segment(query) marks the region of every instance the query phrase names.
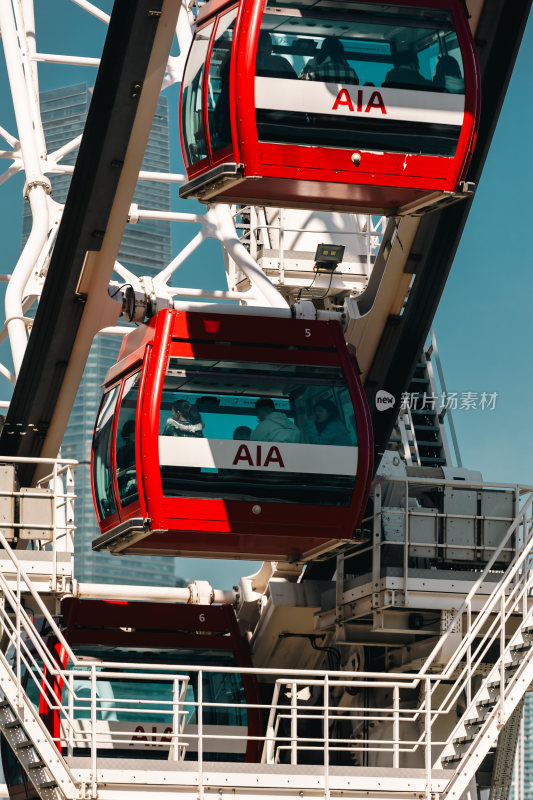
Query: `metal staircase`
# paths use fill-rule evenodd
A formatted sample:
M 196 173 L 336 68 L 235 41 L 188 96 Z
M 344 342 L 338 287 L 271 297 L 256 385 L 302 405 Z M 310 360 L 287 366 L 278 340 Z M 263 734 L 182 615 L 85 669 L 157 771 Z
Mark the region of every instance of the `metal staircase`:
M 435 334 L 432 330 L 429 340 L 416 367 L 398 419 L 396 441 L 401 442 L 401 448 L 407 465 L 426 467 L 439 467 L 451 465 L 452 460 L 445 423 L 448 422 L 457 465 L 461 465 L 453 422 L 447 402 L 448 397 L 440 362 Z
M 22 693 L 22 705 L 18 707 L 16 697 L 18 693 L 16 685 L 11 676 L 5 673 L 5 662 L 0 667 L 0 679 L 4 693 L 4 699 L 0 704 L 0 729 L 40 796 L 45 800 L 58 800 L 64 797 L 77 797 L 78 793 L 72 774 L 58 752 L 54 744 L 50 742 L 48 733 L 26 697 Z
M 0 706 L 0 729 L 14 753 L 43 800 L 58 800 L 62 798 L 75 798 L 80 795 L 71 772 L 39 715 L 38 708 L 30 699 L 23 686 L 23 672 L 36 663 L 35 653 L 39 654 L 49 669 L 53 670 L 55 666 L 23 601 L 23 596 L 30 599 L 39 616 L 46 618 L 52 629 L 59 632 L 45 605 L 33 587 L 30 579 L 2 534 L 0 532 L 0 551 L 2 558 L 11 561 L 13 571 L 16 575 L 16 589 L 12 588 L 10 577 L 0 573 L 0 592 L 3 600 L 0 617 L 4 643 L 9 642 L 5 652 L 0 651 L 0 686 L 3 696 Z M 43 680 L 41 691 L 52 691 L 49 681 Z
M 450 625 L 449 631 L 466 620 L 467 630 L 462 642 L 442 673 L 443 680 L 456 672 L 457 676 L 445 699 L 437 709 L 437 714 L 447 710 L 463 695 L 466 699 L 466 709 L 448 739 L 435 766 L 453 769 L 453 774 L 443 797 L 459 798 L 506 726 L 512 723 L 508 736 L 513 736 L 513 727 L 519 726 L 519 711 L 525 694 L 533 679 L 533 606 L 531 602 L 533 575 L 530 562 L 533 545 L 531 522 L 526 522 L 531 504 L 531 497 L 520 512 L 501 544 L 502 549 L 514 535 L 524 544 L 517 548 L 518 552 L 480 612 L 473 619 L 472 602 L 482 578 L 476 582 Z M 438 661 L 438 655 L 445 646 L 446 635 L 434 650 L 424 669 L 425 672 Z M 478 687 L 475 686 L 488 663 L 492 665 Z M 499 556 L 494 554 L 483 574 L 488 573 Z
M 530 609 L 500 657 L 467 708 L 465 713 L 453 732 L 451 739 L 443 750 L 440 761 L 444 768 L 451 766 L 455 771 L 444 795 L 445 797 L 456 798 L 460 797 L 468 782 L 503 731 L 505 725 L 511 721 L 513 716 L 522 703 L 524 694 L 533 679 L 533 613 Z M 528 581 L 528 590 L 532 582 Z
M 523 697 L 499 734 L 491 780 L 489 800 L 508 800 L 511 790 L 515 760 L 522 723 L 525 697 Z

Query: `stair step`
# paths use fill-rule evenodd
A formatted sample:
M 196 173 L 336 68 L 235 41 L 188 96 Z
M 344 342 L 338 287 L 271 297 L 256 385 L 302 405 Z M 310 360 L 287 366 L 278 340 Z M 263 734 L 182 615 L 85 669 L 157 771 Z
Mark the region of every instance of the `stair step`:
M 25 740 L 21 742 L 14 745 L 14 749 L 17 750 L 25 749 L 30 748 L 34 746 L 32 741 L 27 740 Z
M 484 719 L 482 718 L 473 718 L 469 719 L 464 722 L 465 727 L 480 727 L 483 723 Z
M 46 767 L 46 762 L 42 761 L 43 760 L 37 760 L 39 761 L 32 762 L 27 765 L 26 769 L 30 770 L 39 769 Z
M 52 780 L 53 781 L 48 781 L 38 785 L 39 790 L 40 789 L 53 789 L 58 787 L 58 785 L 56 781 Z
M 494 699 L 487 699 L 481 701 L 476 704 L 478 708 L 491 708 L 495 706 L 497 701 Z
M 474 736 L 463 736 L 457 738 L 453 740 L 453 744 L 456 745 L 463 745 L 472 743 L 474 740 Z
M 416 424 L 416 430 L 419 431 L 429 431 L 436 432 L 440 431 L 440 427 L 437 425 L 428 425 Z
M 520 664 L 516 662 L 505 663 L 505 672 L 511 672 L 516 670 L 519 668 Z
M 4 729 L 15 729 L 18 727 L 22 727 L 21 724 L 18 719 L 9 722 L 4 725 Z
M 445 764 L 450 764 L 459 762 L 462 758 L 462 755 L 456 754 L 448 756 L 442 758 L 442 763 Z
M 531 650 L 532 644 L 530 643 L 525 643 L 520 645 L 516 645 L 511 648 L 511 653 L 518 653 L 525 652 Z
M 0 709 L 10 708 L 10 703 L 5 700 L 0 702 Z
M 487 688 L 490 690 L 499 690 L 501 685 L 499 679 L 498 681 L 494 681 L 488 684 Z

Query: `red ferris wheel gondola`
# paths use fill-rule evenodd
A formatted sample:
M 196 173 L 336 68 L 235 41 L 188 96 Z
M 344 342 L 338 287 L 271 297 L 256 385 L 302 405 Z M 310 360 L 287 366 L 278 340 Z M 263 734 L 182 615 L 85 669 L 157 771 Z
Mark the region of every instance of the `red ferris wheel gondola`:
M 465 4 L 459 0 L 398 0 L 394 3 L 351 0 L 329 0 L 323 3 L 301 0 L 212 0 L 201 9 L 182 84 L 181 111 L 182 150 L 189 180 L 179 194 L 208 201 L 395 214 L 418 210 L 464 195 L 466 171 L 474 144 L 480 109 L 480 81 L 476 53 L 466 15 Z
M 102 535 L 93 542 L 93 548 L 141 554 L 188 555 L 234 558 L 309 558 L 353 538 L 366 502 L 371 475 L 372 451 L 368 409 L 353 356 L 348 351 L 338 322 L 247 317 L 245 326 L 241 315 L 161 311 L 146 325 L 126 336 L 118 362 L 108 373 L 93 442 L 92 471 L 95 505 Z
M 68 597 L 62 600 L 60 622 L 65 639 L 81 661 L 99 665 L 101 661 L 124 662 L 127 666 L 122 675 L 117 670 L 114 679 L 97 682 L 98 757 L 123 758 L 142 755 L 157 760 L 168 760 L 173 720 L 169 707 L 169 685 L 140 680 L 132 683 L 127 672 L 136 670 L 136 664 L 156 663 L 175 666 L 176 673 L 190 675 L 185 703 L 190 703 L 183 733 L 187 746 L 185 760 L 197 759 L 197 714 L 194 704 L 199 698 L 198 672 L 188 672 L 184 665 L 249 668 L 253 666 L 247 641 L 239 630 L 234 610 L 230 605 L 207 605 L 95 600 Z M 214 752 L 203 753 L 205 760 L 258 762 L 261 755 L 263 726 L 260 691 L 256 676 L 252 673 L 205 671 L 202 678 L 202 695 L 204 703 L 203 727 Z M 35 652 L 36 660 L 24 674 L 23 686 L 39 709 L 39 714 L 62 754 L 67 755 L 69 741 L 75 755 L 87 755 L 87 738 L 84 732 L 90 704 L 90 684 L 80 668 L 72 687 L 77 699 L 71 703 L 74 734 L 63 731 L 59 704 L 69 708 L 69 692 L 60 673 L 49 675 L 47 669 L 37 665 L 38 656 Z M 0 753 L 10 800 L 38 800 L 39 795 L 3 735 L 0 739 Z M 49 632 L 43 639 L 59 670 L 69 667 L 66 649 Z M 142 698 L 144 706 L 137 705 Z

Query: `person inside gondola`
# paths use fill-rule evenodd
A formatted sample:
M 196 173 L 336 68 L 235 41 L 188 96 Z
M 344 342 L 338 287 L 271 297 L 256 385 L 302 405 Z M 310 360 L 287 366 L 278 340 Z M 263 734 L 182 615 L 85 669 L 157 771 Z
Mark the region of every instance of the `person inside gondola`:
M 263 441 L 297 443 L 301 441 L 301 433 L 297 426 L 287 416 L 284 412 L 276 410 L 274 403 L 271 398 L 260 398 L 255 404 L 255 409 L 259 422 L 251 435 L 251 441 Z
M 352 443 L 348 432 L 339 415 L 338 410 L 334 404 L 326 399 L 317 401 L 314 405 L 309 419 L 307 423 L 307 428 L 306 433 L 311 444 L 350 446 Z
M 136 493 L 137 489 L 135 462 L 135 419 L 130 419 L 124 423 L 120 432 L 120 436 L 124 440 L 124 444 L 118 448 L 116 453 L 117 481 L 121 503 L 125 504 L 126 499 Z
M 464 81 L 459 64 L 453 56 L 449 55 L 442 55 L 437 61 L 433 81 L 434 86 L 438 89 L 449 93 L 460 94 L 464 93 Z
M 243 425 L 237 427 L 234 431 L 233 436 L 233 440 L 251 440 L 252 431 L 250 427 Z
M 421 89 L 433 89 L 432 84 L 422 76 L 420 72 L 417 54 L 411 51 L 404 51 L 396 54 L 394 61 L 394 67 L 386 75 L 383 87 L 388 88 L 408 89 L 412 88 Z
M 309 60 L 300 74 L 301 79 L 327 82 L 353 84 L 359 84 L 359 80 L 355 71 L 349 64 L 345 56 L 344 48 L 341 41 L 333 37 L 326 37 L 323 41 L 320 49 L 317 55 Z
M 225 59 L 220 69 L 220 93 L 215 104 L 213 120 L 214 124 L 213 137 L 213 150 L 217 150 L 231 144 L 231 129 L 229 103 L 230 67 L 230 54 L 228 54 Z
M 256 76 L 261 77 L 284 78 L 296 79 L 297 75 L 287 59 L 281 56 L 272 54 L 273 45 L 271 35 L 266 31 L 260 31 L 257 48 L 256 65 Z
M 124 444 L 117 450 L 116 459 L 116 464 L 119 469 L 126 469 L 135 464 L 135 442 L 134 438 L 135 426 L 135 420 L 127 420 L 124 424 L 120 433 L 121 438 L 124 440 Z
M 172 416 L 167 421 L 163 433 L 164 436 L 172 436 L 202 438 L 205 425 L 196 406 L 183 399 L 175 401 L 172 405 Z

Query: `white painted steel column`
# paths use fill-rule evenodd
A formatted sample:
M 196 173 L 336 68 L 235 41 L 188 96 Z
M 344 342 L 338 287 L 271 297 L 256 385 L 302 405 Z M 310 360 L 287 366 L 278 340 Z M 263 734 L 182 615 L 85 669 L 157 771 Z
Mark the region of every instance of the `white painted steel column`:
M 36 130 L 37 120 L 33 120 L 30 111 L 31 104 L 27 89 L 11 2 L 4 0 L 0 5 L 0 31 L 2 38 L 16 119 L 21 152 L 27 178 L 25 191 L 31 207 L 32 215 L 32 230 L 7 287 L 5 300 L 6 318 L 14 365 L 15 374 L 19 373 L 27 342 L 26 326 L 23 318 L 22 299 L 24 290 L 33 268 L 47 240 L 49 225 L 49 215 L 47 197 L 52 186 L 41 170 Z
M 212 223 L 218 234 L 217 238 L 222 242 L 227 252 L 249 279 L 253 286 L 258 300 L 257 304 L 269 306 L 276 308 L 288 308 L 288 304 L 262 271 L 239 239 L 236 232 L 230 206 L 218 204 L 213 206 L 208 210 L 207 217 Z

